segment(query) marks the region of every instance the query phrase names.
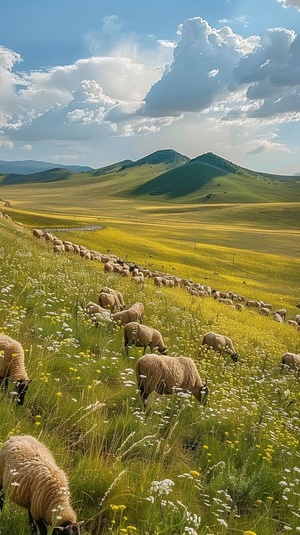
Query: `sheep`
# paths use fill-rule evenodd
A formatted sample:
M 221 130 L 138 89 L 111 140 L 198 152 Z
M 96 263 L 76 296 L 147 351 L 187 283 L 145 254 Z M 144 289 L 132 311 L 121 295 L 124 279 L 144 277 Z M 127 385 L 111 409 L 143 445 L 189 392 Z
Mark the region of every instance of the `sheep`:
M 300 355 L 294 353 L 288 352 L 284 354 L 283 354 L 281 358 L 281 373 L 286 366 L 289 370 L 294 370 L 298 371 L 299 374 L 300 370 Z
M 103 292 L 109 294 L 116 295 L 118 298 L 121 305 L 121 307 L 125 309 L 126 307 L 122 293 L 120 291 L 113 289 L 109 287 L 102 287 L 100 291 L 100 293 Z
M 98 304 L 102 307 L 106 309 L 108 308 L 110 309 L 113 314 L 117 311 L 121 310 L 122 307 L 118 297 L 115 295 L 103 292 L 100 292 L 99 296 L 98 297 Z
M 83 522 L 77 522 L 76 514 L 70 504 L 69 499 L 68 481 L 66 475 L 57 465 L 49 449 L 42 443 L 30 435 L 11 436 L 4 444 L 0 452 L 0 510 L 3 509 L 5 494 L 9 492 L 9 497 L 12 502 L 28 510 L 29 523 L 32 533 L 37 533 L 38 529 L 41 535 L 47 535 L 47 525 L 54 525 L 58 519 L 59 525 L 53 529 L 52 534 L 80 535 L 80 527 Z
M 299 326 L 300 324 L 300 314 L 296 314 L 295 319 L 295 320 Z
M 113 321 L 122 324 L 120 325 L 125 325 L 131 322 L 141 322 L 144 314 L 144 307 L 143 303 L 137 302 L 128 309 L 123 310 L 115 313 L 111 315 L 111 317 Z
M 227 336 L 213 332 L 207 332 L 204 336 L 202 341 L 202 345 L 206 345 L 213 348 L 216 352 L 220 352 L 223 355 L 228 352 L 233 362 L 237 362 L 239 356 L 234 347 L 231 339 Z
M 9 376 L 15 384 L 15 389 L 14 393 L 16 396 L 16 401 L 18 405 L 23 405 L 29 384 L 32 380 L 28 378 L 24 362 L 24 351 L 22 345 L 17 341 L 6 335 L 0 333 L 0 350 L 4 352 L 3 362 L 0 365 L 0 384 L 4 383 L 4 388 L 7 389 Z
M 43 230 L 39 229 L 33 229 L 33 231 L 32 231 L 34 236 L 38 238 L 39 238 L 43 237 L 44 233 Z
M 268 316 L 270 315 L 270 310 L 269 308 L 264 306 L 265 307 L 261 307 L 259 312 L 261 315 Z
M 135 321 L 127 323 L 124 327 L 124 342 L 125 352 L 128 357 L 129 345 L 134 345 L 137 347 L 144 347 L 144 353 L 145 355 L 147 345 L 152 352 L 156 347 L 161 354 L 168 352 L 161 334 L 158 330 L 148 326 L 142 325 Z
M 283 321 L 286 317 L 287 312 L 285 308 L 281 308 L 283 309 L 278 309 L 273 313 L 276 314 L 277 314 L 282 317 Z
M 165 356 L 154 354 L 148 354 L 139 358 L 136 365 L 136 374 L 138 387 L 144 408 L 146 408 L 148 400 L 148 396 L 154 391 L 161 395 L 165 394 L 170 395 L 179 390 L 186 391 L 190 391 L 199 402 L 205 404 L 207 399 L 208 391 L 207 383 L 202 381 L 195 363 L 191 358 L 182 356 L 180 357 Z
M 284 322 L 284 321 L 282 316 L 276 312 L 274 312 L 273 315 L 274 320 L 279 323 L 283 324 Z
M 104 312 L 109 314 L 109 313 L 106 308 L 104 308 L 97 304 L 92 302 L 90 302 L 85 306 L 85 310 L 87 314 L 103 313 Z

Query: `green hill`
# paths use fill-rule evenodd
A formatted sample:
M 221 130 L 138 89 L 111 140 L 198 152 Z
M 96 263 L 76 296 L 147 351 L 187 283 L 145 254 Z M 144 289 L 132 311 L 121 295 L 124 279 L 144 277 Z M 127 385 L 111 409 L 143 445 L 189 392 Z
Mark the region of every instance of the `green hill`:
M 191 160 L 175 151 L 162 149 L 135 162 L 127 160 L 86 172 L 75 173 L 64 169 L 55 169 L 31 175 L 0 175 L 0 191 L 1 197 L 30 209 L 34 206 L 43 206 L 72 207 L 80 206 L 82 211 L 93 212 L 101 207 L 108 200 L 117 202 L 126 200 L 140 203 L 204 204 L 213 205 L 239 203 L 249 203 L 300 202 L 300 176 L 289 177 L 279 175 L 261 174 L 241 167 L 212 153 L 204 154 Z

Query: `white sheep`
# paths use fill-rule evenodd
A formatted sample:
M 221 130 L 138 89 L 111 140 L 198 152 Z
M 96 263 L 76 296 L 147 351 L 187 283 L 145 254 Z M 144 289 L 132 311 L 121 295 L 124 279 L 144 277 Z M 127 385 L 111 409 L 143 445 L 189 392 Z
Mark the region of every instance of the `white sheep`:
M 144 347 L 144 353 L 145 355 L 147 345 L 150 347 L 151 353 L 156 347 L 161 354 L 165 354 L 167 351 L 163 338 L 160 332 L 156 329 L 139 323 L 134 321 L 127 323 L 124 327 L 124 342 L 125 352 L 128 357 L 129 345 L 134 345 L 137 347 Z
M 28 377 L 25 367 L 24 360 L 24 351 L 22 345 L 17 341 L 6 335 L 0 333 L 0 349 L 4 354 L 2 362 L 0 364 L 0 384 L 4 382 L 4 386 L 7 390 L 9 377 L 15 384 L 15 390 L 16 400 L 19 405 L 23 405 L 25 396 L 28 389 L 28 386 L 31 381 Z
M 108 313 L 107 309 L 102 307 L 101 306 L 97 304 L 89 301 L 85 307 L 85 312 L 86 310 L 87 314 L 92 314 L 105 312 Z
M 283 354 L 281 358 L 281 372 L 282 372 L 284 368 L 288 368 L 290 370 L 295 370 L 299 372 L 300 372 L 300 355 L 294 353 L 288 352 L 284 354 Z
M 100 293 L 103 292 L 109 294 L 116 295 L 118 298 L 121 305 L 121 307 L 125 309 L 126 307 L 122 293 L 120 291 L 113 289 L 109 287 L 102 287 L 100 291 Z
M 120 310 L 121 310 L 122 306 L 120 302 L 118 297 L 116 295 L 103 292 L 100 292 L 100 293 L 98 297 L 98 304 L 102 307 L 106 309 L 108 309 L 109 308 L 112 313 L 114 313 Z
M 117 312 L 111 315 L 111 317 L 113 321 L 121 324 L 122 325 L 126 325 L 127 323 L 135 321 L 136 322 L 141 322 L 144 314 L 144 307 L 143 303 L 139 302 L 137 302 L 128 309 Z
M 206 345 L 213 348 L 217 352 L 221 353 L 224 357 L 224 353 L 228 353 L 233 361 L 233 362 L 237 362 L 239 356 L 234 347 L 231 339 L 227 336 L 213 332 L 207 332 L 204 336 L 202 341 L 202 345 Z
M 52 530 L 52 534 L 79 535 L 81 522 L 77 523 L 76 515 L 69 502 L 68 480 L 64 472 L 57 466 L 51 453 L 45 445 L 30 435 L 11 436 L 4 444 L 0 452 L 0 511 L 3 507 L 5 494 L 8 493 L 11 501 L 28 510 L 30 528 L 32 533 L 37 533 L 37 527 L 41 535 L 47 535 L 47 525 L 60 524 Z
M 38 238 L 42 238 L 44 233 L 43 230 L 39 229 L 33 229 L 33 231 L 32 231 L 34 236 Z
M 148 354 L 139 358 L 136 365 L 136 373 L 138 388 L 140 392 L 144 407 L 146 407 L 148 400 L 148 396 L 154 391 L 161 395 L 165 394 L 170 395 L 177 391 L 190 391 L 199 402 L 205 404 L 207 399 L 208 391 L 207 383 L 202 381 L 195 363 L 191 358 L 182 356 L 180 357 L 165 356 L 154 354 Z
M 276 314 L 277 314 L 282 317 L 283 320 L 285 320 L 287 312 L 285 308 L 281 308 L 283 309 L 278 309 L 273 313 Z
M 284 321 L 282 316 L 276 312 L 274 312 L 273 315 L 274 320 L 279 323 L 283 324 L 284 322 Z

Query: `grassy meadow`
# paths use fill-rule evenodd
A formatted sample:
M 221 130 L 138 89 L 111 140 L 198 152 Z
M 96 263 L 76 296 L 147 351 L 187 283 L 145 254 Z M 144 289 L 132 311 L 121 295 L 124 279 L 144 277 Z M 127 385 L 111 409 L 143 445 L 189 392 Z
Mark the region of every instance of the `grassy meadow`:
M 82 535 L 269 535 L 300 532 L 299 378 L 292 373 L 280 374 L 280 356 L 287 351 L 300 353 L 300 334 L 292 326 L 280 324 L 247 308 L 241 312 L 208 298 L 191 297 L 183 288 L 157 288 L 149 278 L 142 287 L 116 274 L 105 274 L 102 264 L 66 254 L 54 256 L 51 245 L 32 236 L 32 228 L 50 228 L 60 238 L 103 252 L 110 252 L 151 269 L 191 279 L 224 291 L 231 291 L 272 304 L 274 309 L 286 307 L 288 319 L 294 319 L 300 299 L 300 218 L 298 177 L 278 179 L 249 172 L 233 175 L 196 161 L 188 167 L 170 170 L 163 164 L 76 174 L 56 170 L 42 177 L 25 178 L 0 176 L 1 211 L 11 215 L 12 223 L 0 217 L 0 331 L 20 341 L 25 349 L 27 371 L 32 380 L 23 407 L 16 407 L 10 394 L 0 391 L 0 444 L 11 435 L 30 433 L 46 443 L 69 478 L 72 502 L 80 520 L 84 520 Z M 145 307 L 144 323 L 159 328 L 172 355 L 188 355 L 196 361 L 202 379 L 207 377 L 210 393 L 205 408 L 190 395 L 152 396 L 144 412 L 135 380 L 135 363 L 143 351 L 133 347 L 125 358 L 122 329 L 109 322 L 95 326 L 83 310 L 87 301 L 95 301 L 102 285 L 121 290 L 128 305 L 141 300 Z M 230 336 L 240 356 L 237 366 L 201 346 L 204 334 L 211 329 Z M 28 534 L 27 512 L 7 501 L 0 517 L 0 535 Z M 94 225 L 97 230 L 84 230 Z
M 25 222 L 28 229 L 0 219 L 0 273 L 0 330 L 21 342 L 25 350 L 27 371 L 32 380 L 23 407 L 16 407 L 10 394 L 0 393 L 0 441 L 4 442 L 10 435 L 29 433 L 46 443 L 69 478 L 73 506 L 83 524 L 83 535 L 172 535 L 218 535 L 247 534 L 268 535 L 299 532 L 300 459 L 299 448 L 299 379 L 292 373 L 280 374 L 280 357 L 284 351 L 300 352 L 299 332 L 289 325 L 281 325 L 252 311 L 232 309 L 209 298 L 195 298 L 180 288 L 157 288 L 150 278 L 142 287 L 116 274 L 104 274 L 103 264 L 88 261 L 74 255 L 54 256 L 51 245 L 32 236 L 30 226 L 55 227 L 82 226 L 101 220 L 105 229 L 97 231 L 60 232 L 59 236 L 104 252 L 110 251 L 149 266 L 211 284 L 220 289 L 242 290 L 247 297 L 257 297 L 288 308 L 288 317 L 292 318 L 299 295 L 299 261 L 289 245 L 299 236 L 292 224 L 278 231 L 268 227 L 260 245 L 254 240 L 260 230 L 250 223 L 235 225 L 225 218 L 222 226 L 217 220 L 209 231 L 203 218 L 195 221 L 196 233 L 189 211 L 179 219 L 173 214 L 165 219 L 154 210 L 155 206 L 128 207 L 128 219 L 125 225 L 121 215 L 122 203 L 110 216 L 107 205 L 105 213 L 85 219 L 81 214 L 47 214 L 31 210 L 4 209 L 16 220 Z M 129 358 L 124 355 L 122 329 L 109 323 L 94 325 L 84 312 L 86 301 L 95 301 L 103 284 L 121 290 L 128 305 L 141 300 L 145 307 L 144 323 L 155 326 L 162 332 L 171 355 L 187 355 L 194 359 L 203 378 L 207 377 L 210 390 L 208 403 L 204 408 L 193 397 L 185 395 L 163 396 L 151 395 L 147 411 L 143 410 L 135 379 L 135 363 L 142 351 L 132 347 Z M 201 346 L 202 335 L 208 330 L 223 332 L 232 338 L 240 357 L 237 366 Z M 29 533 L 26 511 L 7 501 L 0 518 L 0 535 Z M 277 205 L 263 210 L 280 210 Z

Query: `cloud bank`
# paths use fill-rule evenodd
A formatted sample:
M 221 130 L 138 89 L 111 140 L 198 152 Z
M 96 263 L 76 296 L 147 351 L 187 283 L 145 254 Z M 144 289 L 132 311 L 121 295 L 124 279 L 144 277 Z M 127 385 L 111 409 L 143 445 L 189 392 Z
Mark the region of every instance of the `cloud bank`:
M 239 124 L 251 124 L 267 119 L 277 121 L 294 121 L 300 119 L 300 37 L 294 31 L 283 28 L 268 29 L 258 36 L 243 37 L 237 34 L 227 25 L 219 29 L 213 28 L 199 16 L 187 20 L 178 27 L 178 39 L 176 43 L 151 36 L 152 50 L 134 50 L 131 42 L 127 52 L 122 55 L 117 47 L 105 56 L 98 55 L 79 60 L 73 64 L 58 66 L 48 70 L 27 72 L 17 71 L 23 59 L 15 52 L 0 46 L 0 72 L 2 81 L 0 97 L 0 143 L 11 143 L 18 139 L 28 146 L 33 142 L 45 139 L 66 140 L 85 140 L 110 136 L 121 136 L 125 137 L 154 133 L 180 120 L 187 114 L 195 114 L 199 121 L 206 121 L 208 112 L 216 121 Z M 285 7 L 292 6 L 300 8 L 300 0 L 281 0 Z M 119 23 L 115 18 L 106 19 L 106 31 Z M 252 148 L 252 152 L 264 149 L 263 143 L 258 147 Z

